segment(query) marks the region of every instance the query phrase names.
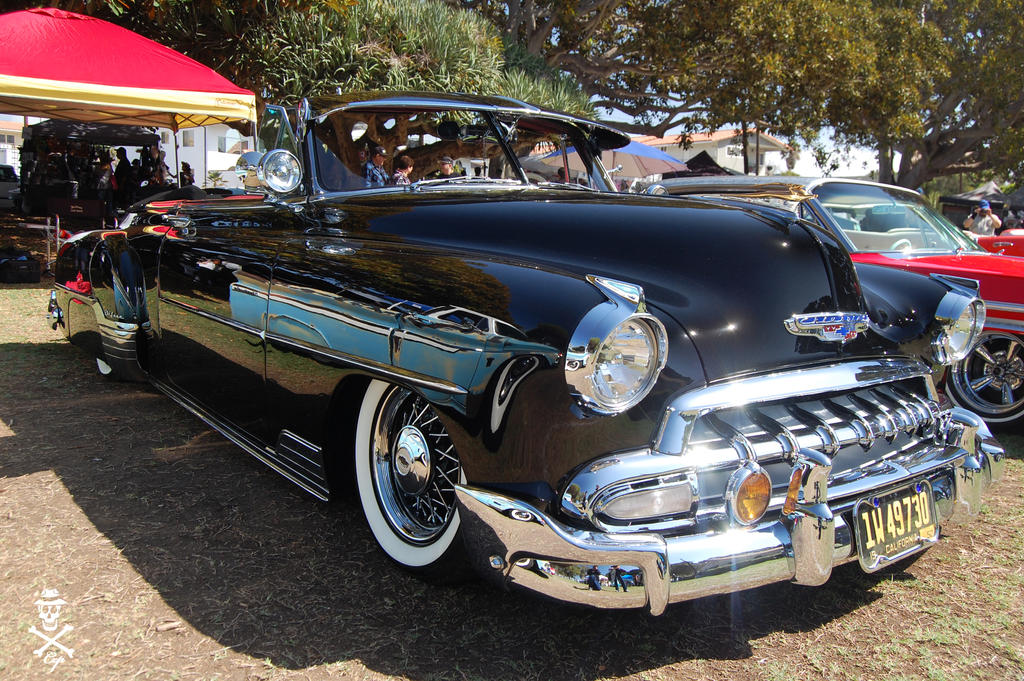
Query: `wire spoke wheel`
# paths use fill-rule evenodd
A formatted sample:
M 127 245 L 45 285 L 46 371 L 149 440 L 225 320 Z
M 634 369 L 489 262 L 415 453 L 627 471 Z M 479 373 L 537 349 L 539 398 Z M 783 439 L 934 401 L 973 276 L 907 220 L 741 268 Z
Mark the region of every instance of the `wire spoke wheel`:
M 460 522 L 456 497 L 456 485 L 465 483 L 465 476 L 452 440 L 434 408 L 420 395 L 405 388 L 373 380 L 364 395 L 357 422 L 354 454 L 357 489 L 364 514 L 377 542 L 389 557 L 405 567 L 429 576 L 445 579 L 456 576 L 460 563 L 465 567 L 465 558 L 460 537 Z
M 958 405 L 976 412 L 986 420 L 1000 422 L 1016 419 L 1024 412 L 1024 346 L 1021 338 L 1011 334 L 997 332 L 984 335 L 967 358 L 953 365 L 950 369 L 949 388 L 950 396 Z
M 430 542 L 443 532 L 455 512 L 455 485 L 459 478 L 461 467 L 450 438 L 437 416 L 426 400 L 406 389 L 393 387 L 383 399 L 374 430 L 373 480 L 375 494 L 387 520 L 395 532 L 411 543 Z

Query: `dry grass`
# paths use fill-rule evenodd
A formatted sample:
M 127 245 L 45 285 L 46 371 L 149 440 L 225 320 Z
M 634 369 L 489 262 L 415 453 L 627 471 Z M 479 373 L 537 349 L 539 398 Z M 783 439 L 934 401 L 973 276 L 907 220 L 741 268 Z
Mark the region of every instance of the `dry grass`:
M 843 568 L 823 588 L 809 589 L 783 584 L 673 607 L 659 619 L 634 612 L 602 613 L 556 606 L 470 584 L 449 588 L 428 586 L 396 569 L 377 551 L 354 505 L 320 505 L 248 458 L 167 399 L 143 386 L 109 383 L 94 374 L 92 361 L 44 325 L 45 285 L 0 288 L 0 668 L 0 678 L 151 679 L 448 679 L 457 680 L 638 679 L 1002 679 L 1024 679 L 1024 503 L 1021 429 L 999 433 L 1014 455 L 979 522 L 945 529 L 943 541 L 903 573 L 864 575 L 855 566 Z M 27 630 L 39 624 L 34 603 L 43 588 L 57 588 L 67 602 L 60 621 L 75 626 L 63 639 L 76 652 L 52 673 L 32 652 L 41 642 Z

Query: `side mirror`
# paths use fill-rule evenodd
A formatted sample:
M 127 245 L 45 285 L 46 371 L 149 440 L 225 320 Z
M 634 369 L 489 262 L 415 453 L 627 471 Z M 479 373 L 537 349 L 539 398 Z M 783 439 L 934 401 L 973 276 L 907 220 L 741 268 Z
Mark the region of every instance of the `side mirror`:
M 651 184 L 644 192 L 645 194 L 652 195 L 668 195 L 668 190 L 664 185 L 658 184 Z
M 235 165 L 235 171 L 244 188 L 248 191 L 257 191 L 261 190 L 261 186 L 257 176 L 257 167 L 262 156 L 259 152 L 253 151 L 246 151 L 240 155 Z

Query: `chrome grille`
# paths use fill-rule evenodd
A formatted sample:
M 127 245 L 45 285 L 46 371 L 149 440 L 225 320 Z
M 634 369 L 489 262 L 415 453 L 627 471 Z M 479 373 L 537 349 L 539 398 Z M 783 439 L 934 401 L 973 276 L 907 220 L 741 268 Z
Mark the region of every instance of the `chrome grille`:
M 702 414 L 694 420 L 683 456 L 686 465 L 697 469 L 702 513 L 719 511 L 729 474 L 745 460 L 756 461 L 769 473 L 780 505 L 791 474 L 790 458 L 799 448 L 818 450 L 832 459 L 831 480 L 846 477 L 849 472 L 907 452 L 923 442 L 933 442 L 942 429 L 943 412 L 931 394 L 927 379 L 919 377 L 821 395 L 716 409 Z
M 930 475 L 948 459 L 946 440 L 952 412 L 940 408 L 929 365 L 907 358 L 887 357 L 849 361 L 738 378 L 683 392 L 668 403 L 648 448 L 614 453 L 585 464 L 569 478 L 560 492 L 562 513 L 573 521 L 588 522 L 606 531 L 690 532 L 728 521 L 724 497 L 732 473 L 748 462 L 761 466 L 772 479 L 773 496 L 768 512 L 777 513 L 784 501 L 795 460 L 815 450 L 829 462 L 828 498 L 833 510 L 841 512 L 844 505 L 874 489 L 897 484 L 911 476 Z M 683 478 L 691 482 L 695 495 L 689 508 L 651 508 L 651 514 L 626 521 L 608 516 L 601 511 L 614 499 Z

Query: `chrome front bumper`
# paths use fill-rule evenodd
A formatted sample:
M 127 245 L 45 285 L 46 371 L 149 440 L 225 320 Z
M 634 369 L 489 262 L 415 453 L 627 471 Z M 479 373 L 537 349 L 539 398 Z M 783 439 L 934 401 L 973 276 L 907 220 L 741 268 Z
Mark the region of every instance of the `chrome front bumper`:
M 511 588 L 524 588 L 558 600 L 604 608 L 646 608 L 653 614 L 661 614 L 669 603 L 742 590 L 776 582 L 788 581 L 817 586 L 828 580 L 833 566 L 857 559 L 856 542 L 844 516 L 856 500 L 838 496 L 835 502 L 822 492 L 822 469 L 812 461 L 802 500 L 793 512 L 748 528 L 735 528 L 668 537 L 655 533 L 610 533 L 582 530 L 566 525 L 528 503 L 500 494 L 466 486 L 457 486 L 462 527 L 470 554 L 483 573 Z M 932 480 L 940 523 L 977 514 L 986 488 L 1002 476 L 1005 453 L 982 420 L 969 411 L 954 409 L 946 443 L 932 445 L 921 459 L 929 462 L 928 468 L 912 471 L 901 481 L 885 475 L 870 493 L 877 494 L 923 479 Z M 605 575 L 614 564 L 632 577 L 622 591 L 610 583 L 597 590 L 588 587 L 584 576 L 593 565 Z

